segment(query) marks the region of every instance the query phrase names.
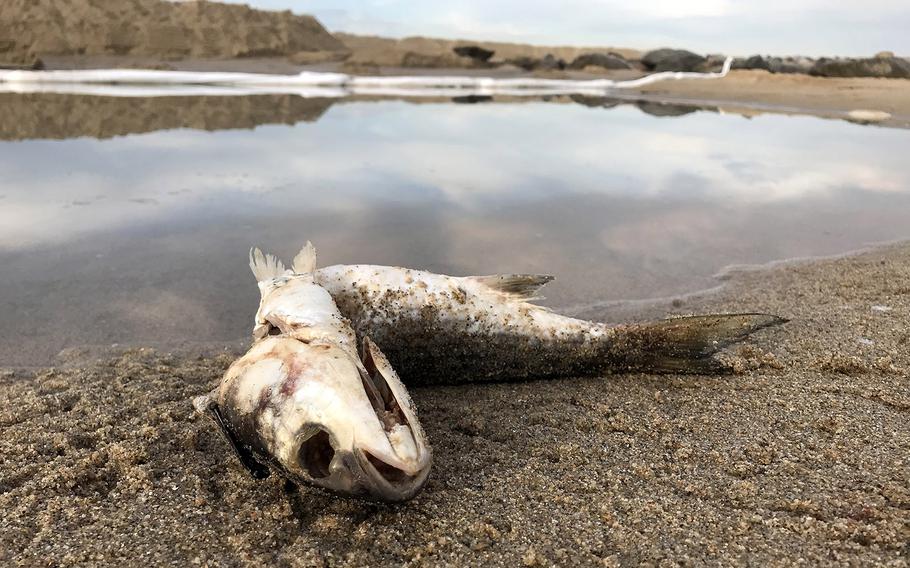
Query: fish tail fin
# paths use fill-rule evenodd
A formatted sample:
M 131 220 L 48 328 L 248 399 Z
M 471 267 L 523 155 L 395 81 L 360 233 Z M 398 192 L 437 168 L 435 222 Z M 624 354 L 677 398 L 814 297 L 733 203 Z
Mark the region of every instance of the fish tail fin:
M 317 254 L 314 245 L 308 240 L 299 253 L 294 257 L 292 264 L 292 270 L 298 274 L 305 274 L 312 273 L 316 270 Z
M 723 348 L 744 339 L 759 330 L 786 323 L 787 319 L 775 315 L 758 313 L 741 313 L 737 314 L 718 314 L 678 317 L 652 323 L 627 325 L 616 328 L 617 333 L 613 338 L 613 355 L 627 363 L 629 368 L 645 371 L 671 373 L 718 374 L 732 371 L 731 365 L 713 357 Z
M 258 282 L 262 282 L 279 276 L 285 273 L 285 268 L 283 262 L 275 256 L 270 254 L 265 254 L 258 248 L 252 248 L 250 251 L 250 257 L 249 265 Z

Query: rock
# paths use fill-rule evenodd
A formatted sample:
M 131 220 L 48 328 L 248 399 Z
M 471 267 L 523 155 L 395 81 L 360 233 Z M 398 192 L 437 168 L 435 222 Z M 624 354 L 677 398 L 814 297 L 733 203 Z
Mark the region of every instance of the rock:
M 540 59 L 524 56 L 508 59 L 505 63 L 518 67 L 527 71 L 542 70 L 562 70 L 566 68 L 566 63 L 563 59 L 557 58 L 551 54 L 547 54 L 544 58 Z
M 735 59 L 732 65 L 732 69 L 756 69 L 765 70 L 774 73 L 795 73 L 808 74 L 814 64 L 813 59 L 802 57 L 766 57 L 759 55 L 754 55 L 744 59 L 740 58 Z
M 696 106 L 679 104 L 645 101 L 639 101 L 634 104 L 643 112 L 652 116 L 661 117 L 673 117 L 682 116 L 696 112 L 701 109 Z
M 564 70 L 566 67 L 566 61 L 553 55 L 548 53 L 540 61 L 537 69 L 546 70 Z
M 910 79 L 910 62 L 901 58 L 892 57 L 888 58 L 838 59 L 822 58 L 815 62 L 810 71 L 811 75 L 827 77 L 858 77 L 897 78 Z
M 476 61 L 484 63 L 488 62 L 495 53 L 493 50 L 486 49 L 475 45 L 469 45 L 465 46 L 457 46 L 452 49 L 459 57 L 467 57 Z
M 657 72 L 668 71 L 696 71 L 700 70 L 706 61 L 705 57 L 686 50 L 681 50 L 665 48 L 649 52 L 641 58 L 642 64 L 649 70 Z
M 895 56 L 894 52 L 890 51 L 881 51 L 877 53 L 873 56 L 877 59 L 890 59 L 895 57 Z
M 483 95 L 475 95 L 471 95 L 459 96 L 452 97 L 451 102 L 461 104 L 474 104 L 490 102 L 493 100 L 493 96 Z
M 731 66 L 732 69 L 769 70 L 769 63 L 762 55 L 753 55 L 747 58 L 735 58 Z
M 706 60 L 702 67 L 706 71 L 719 71 L 723 66 L 726 61 L 727 56 L 722 54 L 710 54 L 706 56 Z
M 585 53 L 575 58 L 568 66 L 569 69 L 578 70 L 588 67 L 599 67 L 605 69 L 632 69 L 631 65 L 624 59 L 611 54 L 597 53 Z
M 788 57 L 784 58 L 774 57 L 769 62 L 769 70 L 774 73 L 808 74 L 812 68 L 815 62 L 813 59 L 805 57 Z
M 624 103 L 624 101 L 607 97 L 573 94 L 569 98 L 574 102 L 583 106 L 593 108 L 612 108 Z

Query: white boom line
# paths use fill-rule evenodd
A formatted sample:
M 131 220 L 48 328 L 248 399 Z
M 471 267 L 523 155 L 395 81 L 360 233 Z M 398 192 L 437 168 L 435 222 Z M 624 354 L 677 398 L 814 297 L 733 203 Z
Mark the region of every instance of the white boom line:
M 636 88 L 662 81 L 688 79 L 718 79 L 726 76 L 732 64 L 732 57 L 727 57 L 720 72 L 660 72 L 632 80 L 619 81 L 607 79 L 575 80 L 531 78 L 507 78 L 452 76 L 358 76 L 339 73 L 305 72 L 295 75 L 247 73 L 109 69 L 54 71 L 0 70 L 0 92 L 17 93 L 54 93 L 133 97 L 174 96 L 236 96 L 262 94 L 292 94 L 307 98 L 320 97 L 338 98 L 353 95 L 433 97 L 438 96 L 488 95 L 533 96 L 567 94 L 604 95 L 612 90 Z

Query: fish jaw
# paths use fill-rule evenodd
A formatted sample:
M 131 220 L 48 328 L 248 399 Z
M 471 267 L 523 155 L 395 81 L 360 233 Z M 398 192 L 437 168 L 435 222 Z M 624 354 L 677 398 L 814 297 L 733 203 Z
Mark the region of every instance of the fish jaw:
M 373 491 L 385 495 L 384 500 L 399 501 L 411 498 L 420 491 L 427 479 L 432 464 L 432 453 L 426 436 L 417 416 L 416 408 L 406 388 L 379 347 L 368 338 L 363 339 L 361 360 L 363 372 L 364 389 L 384 430 L 384 439 L 372 432 L 367 432 L 368 438 L 358 440 L 359 451 L 355 452 L 355 457 L 372 485 Z
M 372 376 L 360 359 L 351 355 L 350 350 L 332 344 L 303 342 L 286 336 L 269 336 L 258 342 L 229 368 L 214 398 L 237 441 L 295 481 L 303 481 L 340 493 L 381 501 L 402 501 L 414 496 L 423 486 L 430 470 L 431 454 L 410 399 L 398 381 Z

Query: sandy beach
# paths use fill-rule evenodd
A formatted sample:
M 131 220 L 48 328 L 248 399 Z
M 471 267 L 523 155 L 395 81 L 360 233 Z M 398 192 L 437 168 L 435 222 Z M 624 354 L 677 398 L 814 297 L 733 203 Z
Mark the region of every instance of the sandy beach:
M 847 59 L 737 55 L 739 64 L 723 78 L 666 81 L 637 88 L 544 96 L 390 92 L 307 96 L 295 91 L 239 96 L 69 94 L 9 83 L 0 94 L 0 163 L 4 273 L 0 289 L 0 566 L 885 566 L 910 567 L 910 246 L 905 229 L 907 176 L 902 150 L 910 123 L 910 58 L 876 50 Z M 300 238 L 313 238 L 334 262 L 398 263 L 452 274 L 559 271 L 550 301 L 572 316 L 613 323 L 706 313 L 767 312 L 790 319 L 721 353 L 736 372 L 725 376 L 631 374 L 410 388 L 435 456 L 430 481 L 415 499 L 397 506 L 366 502 L 292 484 L 275 474 L 259 482 L 247 474 L 212 421 L 195 413 L 191 400 L 215 387 L 229 364 L 250 345 L 242 338 L 258 297 L 242 258 L 249 244 L 299 249 Z M 428 75 L 562 79 L 635 79 L 663 69 L 647 61 L 653 50 L 408 37 L 397 39 L 330 31 L 313 16 L 210 2 L 11 0 L 0 7 L 0 70 L 142 69 L 293 74 L 308 71 L 377 76 Z M 668 71 L 717 72 L 725 55 L 671 53 Z M 719 281 L 709 275 L 724 264 L 829 254 L 884 240 L 892 243 L 847 255 L 726 269 Z M 777 27 L 762 45 L 785 50 Z M 812 21 L 813 39 L 826 22 Z
M 732 272 L 723 290 L 652 308 L 654 312 L 677 313 L 758 310 L 789 316 L 791 322 L 728 352 L 740 371 L 726 377 L 626 375 L 597 378 L 416 388 L 412 391 L 435 452 L 434 472 L 424 492 L 410 503 L 394 506 L 371 504 L 290 485 L 275 475 L 259 483 L 245 473 L 209 420 L 193 415 L 190 398 L 211 388 L 233 356 L 191 357 L 139 349 L 95 363 L 75 363 L 51 370 L 0 372 L 0 394 L 13 404 L 0 408 L 0 507 L 0 560 L 11 566 L 116 564 L 333 566 L 400 565 L 798 565 L 906 565 L 910 559 L 910 449 L 907 315 L 910 309 L 910 247 L 904 243 L 840 259 L 782 264 L 769 269 Z

